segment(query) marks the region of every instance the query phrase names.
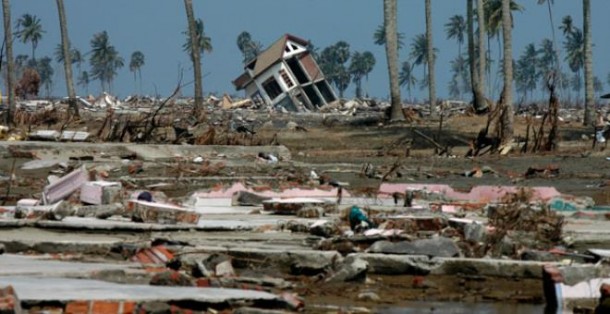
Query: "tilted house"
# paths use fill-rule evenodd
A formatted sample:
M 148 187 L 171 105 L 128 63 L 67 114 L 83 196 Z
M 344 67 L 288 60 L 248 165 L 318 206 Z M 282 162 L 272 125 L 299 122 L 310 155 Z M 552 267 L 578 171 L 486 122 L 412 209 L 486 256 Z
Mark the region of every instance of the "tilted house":
M 334 102 L 338 99 L 331 86 L 326 80 L 318 65 L 307 48 L 308 41 L 286 33 L 254 59 L 246 63 L 245 72 L 232 82 L 237 90 L 245 90 L 246 97 L 251 98 L 256 105 L 267 105 L 275 107 L 283 107 L 289 111 L 315 110 L 324 105 Z

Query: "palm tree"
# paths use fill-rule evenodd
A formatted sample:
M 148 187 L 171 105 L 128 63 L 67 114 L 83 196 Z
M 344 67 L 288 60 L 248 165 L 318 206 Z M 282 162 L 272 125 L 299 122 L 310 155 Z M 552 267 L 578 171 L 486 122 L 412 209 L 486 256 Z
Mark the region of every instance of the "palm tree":
M 538 53 L 534 44 L 530 43 L 525 48 L 524 52 L 516 63 L 515 76 L 516 90 L 523 93 L 523 99 L 527 100 L 528 92 L 532 92 L 536 89 L 538 80 L 541 76 L 541 72 L 539 69 L 539 61 L 537 57 Z
M 50 95 L 53 84 L 52 78 L 54 73 L 54 70 L 51 64 L 52 60 L 50 57 L 42 57 L 37 63 L 36 69 L 40 77 L 40 82 L 42 86 L 44 86 L 46 92 L 46 96 L 49 97 Z
M 381 45 L 379 46 L 385 45 L 386 41 L 385 32 L 385 28 L 383 24 L 382 24 L 377 27 L 377 28 L 373 36 L 374 42 L 377 45 Z M 403 48 L 404 46 L 404 41 L 405 35 L 402 31 L 397 33 L 398 39 L 398 48 L 399 50 Z
M 212 49 L 211 38 L 205 34 L 203 20 L 197 18 L 196 25 L 196 30 L 197 36 L 199 40 L 199 45 L 200 53 L 202 54 L 205 52 L 212 52 L 213 48 Z M 187 41 L 183 45 L 183 50 L 191 55 L 191 49 L 192 45 L 188 36 L 188 31 L 182 32 L 187 35 Z
M 584 46 L 585 48 L 584 37 L 582 31 L 576 27 L 572 27 L 571 31 L 567 35 L 566 41 L 564 43 L 564 48 L 566 52 L 565 61 L 567 61 L 569 67 L 575 74 L 579 81 L 581 80 L 581 70 L 583 69 L 585 61 L 585 55 Z M 577 85 L 581 87 L 581 84 Z M 580 93 L 580 90 L 577 91 Z
M 402 121 L 405 119 L 402 110 L 402 106 L 400 94 L 400 89 L 398 77 L 398 38 L 399 40 L 397 29 L 397 0 L 384 0 L 384 15 L 385 45 L 390 85 L 391 110 L 390 119 L 392 121 Z
M 426 53 L 428 68 L 428 78 L 429 100 L 430 104 L 429 105 L 430 114 L 432 114 L 434 106 L 436 105 L 436 94 L 435 71 L 435 56 L 433 44 L 432 29 L 432 19 L 431 4 L 431 0 L 425 0 L 425 6 L 426 28 Z
M 450 82 L 450 86 L 453 91 L 452 93 L 452 97 L 462 98 L 462 93 L 470 90 L 469 86 L 469 73 L 467 68 L 468 64 L 467 60 L 463 56 L 459 55 L 453 60 L 450 63 L 452 75 L 452 79 Z
M 563 17 L 561 25 L 559 27 L 560 30 L 562 30 L 563 34 L 567 36 L 568 34 L 572 33 L 574 29 L 572 17 L 569 15 Z
M 17 26 L 18 30 L 16 33 L 17 38 L 19 38 L 22 42 L 26 44 L 29 42 L 32 44 L 32 60 L 35 60 L 35 51 L 39 42 L 42 38 L 43 33 L 45 33 L 40 22 L 40 20 L 37 16 L 29 14 L 25 14 L 17 20 Z
M 91 77 L 100 81 L 103 90 L 110 90 L 112 81 L 117 74 L 117 70 L 123 67 L 124 61 L 122 57 L 120 57 L 115 47 L 110 44 L 108 35 L 106 31 L 94 34 L 94 35 L 90 42 L 92 49 L 90 53 Z
M 477 60 L 483 57 L 475 53 L 475 47 L 479 43 L 475 42 L 474 33 L 474 15 L 473 0 L 467 0 L 467 18 L 466 22 L 467 26 L 468 44 L 468 56 L 469 62 L 470 78 L 473 96 L 473 107 L 476 113 L 482 113 L 487 111 L 488 107 L 483 95 L 480 73 L 480 72 L 476 66 L 481 64 Z M 478 23 L 482 25 L 484 23 Z M 478 20 L 481 21 L 480 17 Z
M 339 90 L 339 94 L 342 98 L 344 92 L 347 88 L 351 80 L 351 71 L 348 71 L 345 64 L 349 59 L 351 55 L 350 46 L 346 41 L 340 41 L 326 48 L 320 53 L 319 64 L 329 81 Z
M 455 39 L 458 44 L 458 55 L 461 55 L 461 47 L 464 42 L 465 36 L 467 29 L 466 21 L 462 15 L 453 15 L 445 25 L 445 32 L 448 39 Z
M 367 51 L 363 53 L 357 52 L 352 53 L 351 61 L 350 65 L 348 69 L 353 81 L 356 85 L 356 97 L 361 99 L 362 95 L 362 79 L 367 76 L 372 70 L 376 62 L 374 55 L 371 52 Z
M 82 62 L 82 55 L 80 51 L 76 48 L 70 48 L 70 60 L 71 64 Z M 56 46 L 54 51 L 55 61 L 62 64 L 64 63 L 64 59 L 63 46 L 61 43 Z M 69 43 L 69 46 L 71 46 L 71 43 Z
M 549 20 L 551 28 L 552 38 L 552 49 L 554 58 L 553 59 L 553 63 L 554 67 L 558 72 L 559 62 L 559 52 L 558 48 L 556 44 L 556 38 L 554 22 L 552 7 L 554 4 L 554 0 L 538 0 L 538 4 L 540 5 L 546 3 L 548 8 Z
M 486 77 L 485 72 L 487 68 L 486 62 L 487 54 L 485 43 L 486 31 L 486 24 L 483 22 L 478 23 L 478 38 L 477 42 L 478 52 L 478 59 L 479 83 L 477 87 L 476 94 L 477 102 L 486 102 L 485 93 L 485 83 Z M 477 21 L 485 21 L 484 0 L 477 0 Z
M 89 75 L 87 71 L 82 71 L 79 76 L 77 80 L 78 87 L 79 86 L 85 88 L 85 92 L 88 94 L 89 93 L 88 88 L 90 82 Z
M 556 55 L 555 54 L 554 44 L 551 39 L 546 38 L 542 40 L 542 41 L 537 52 L 539 56 L 537 60 L 538 65 L 543 79 L 551 72 L 556 70 L 556 66 L 557 64 L 555 59 Z
M 598 76 L 594 76 L 594 81 L 593 86 L 594 84 L 594 90 L 597 96 L 596 97 L 603 91 L 603 83 L 599 77 Z
M 249 32 L 243 31 L 238 35 L 237 40 L 237 45 L 243 56 L 243 62 L 245 63 L 255 58 L 262 50 L 262 43 L 253 41 L 251 36 Z M 316 50 L 313 48 L 309 50 L 312 51 Z
M 141 86 L 142 82 L 141 71 L 141 67 L 144 66 L 145 62 L 145 58 L 144 54 L 140 51 L 136 51 L 132 53 L 129 65 L 129 70 L 134 73 L 134 85 L 136 82 L 136 73 L 137 73 L 140 80 L 140 94 L 141 92 Z
M 584 41 L 584 61 L 585 83 L 585 95 L 584 118 L 583 125 L 590 125 L 593 121 L 591 114 L 591 109 L 594 108 L 594 90 L 593 65 L 591 27 L 591 15 L 590 0 L 583 0 L 583 19 Z
M 413 71 L 414 65 L 409 63 L 409 61 L 404 61 L 402 64 L 400 73 L 399 78 L 399 82 L 400 86 L 406 86 L 410 101 L 412 99 L 412 95 L 411 93 L 413 88 L 417 82 L 417 78 L 413 75 Z
M 12 37 L 10 4 L 9 0 L 2 0 L 3 16 L 4 32 L 4 36 L 6 47 L 7 69 L 7 84 L 8 110 L 6 114 L 6 119 L 5 123 L 8 125 L 12 125 L 14 121 L 13 122 L 13 117 L 15 110 L 15 98 L 14 91 L 15 85 L 13 52 L 12 45 L 13 44 Z
M 606 78 L 606 82 L 609 86 L 610 84 L 610 73 L 608 73 Z
M 191 59 L 193 63 L 194 81 L 195 81 L 194 92 L 195 100 L 194 113 L 198 115 L 203 106 L 202 83 L 202 74 L 200 58 L 200 51 L 201 51 L 199 46 L 200 40 L 198 36 L 196 23 L 193 10 L 192 0 L 184 0 L 185 7 L 191 44 Z
M 503 70 L 504 86 L 502 94 L 502 107 L 500 138 L 502 144 L 507 144 L 513 139 L 513 121 L 514 117 L 513 113 L 512 92 L 513 69 L 512 50 L 512 31 L 511 4 L 511 0 L 502 0 L 502 19 L 503 41 Z
M 68 103 L 73 112 L 75 117 L 77 118 L 80 116 L 79 113 L 78 106 L 76 102 L 76 95 L 74 87 L 73 77 L 72 70 L 72 52 L 70 49 L 70 43 L 68 35 L 67 26 L 67 20 L 66 18 L 63 0 L 57 0 L 56 2 L 57 4 L 59 19 L 61 37 L 62 41 L 62 57 L 64 65 L 64 72 L 66 81 L 66 85 L 68 97 Z

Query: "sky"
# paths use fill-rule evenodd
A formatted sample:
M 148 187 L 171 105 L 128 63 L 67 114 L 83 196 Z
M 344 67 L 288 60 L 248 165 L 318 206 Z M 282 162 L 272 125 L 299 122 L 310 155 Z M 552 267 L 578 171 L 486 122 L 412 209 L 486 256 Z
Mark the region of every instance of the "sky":
M 377 60 L 376 65 L 363 87 L 370 97 L 388 98 L 389 88 L 386 59 L 384 47 L 373 44 L 374 30 L 383 22 L 383 0 L 193 0 L 195 16 L 204 20 L 206 34 L 212 39 L 213 52 L 204 54 L 202 61 L 204 94 L 213 93 L 220 96 L 224 93 L 243 96 L 243 92 L 237 92 L 230 82 L 243 72 L 242 57 L 236 43 L 238 34 L 247 30 L 255 41 L 260 41 L 266 48 L 286 32 L 308 40 L 321 49 L 342 40 L 349 43 L 352 51 L 371 51 Z M 191 61 L 182 47 L 186 39 L 183 33 L 187 28 L 184 1 L 175 0 L 65 0 L 69 36 L 73 46 L 85 53 L 90 50 L 90 41 L 95 33 L 107 31 L 111 42 L 125 60 L 125 64 L 114 81 L 112 93 L 121 98 L 134 94 L 167 96 L 174 90 L 182 72 L 183 96 L 193 96 L 193 78 Z M 456 41 L 446 39 L 444 26 L 454 14 L 465 15 L 467 1 L 453 0 L 432 0 L 434 46 L 438 49 L 436 68 L 437 94 L 440 98 L 449 98 L 447 86 L 451 78 L 449 63 L 459 53 Z M 526 10 L 514 14 L 513 55 L 517 59 L 526 45 L 533 42 L 537 45 L 545 38 L 552 38 L 547 5 L 537 5 L 537 0 L 517 0 Z M 61 42 L 56 1 L 50 0 L 11 0 L 11 11 L 13 22 L 26 13 L 37 15 L 45 32 L 36 50 L 36 57 L 53 56 L 54 48 Z M 610 20 L 606 16 L 610 9 L 610 0 L 593 0 L 592 5 L 592 20 L 594 72 L 602 81 L 606 90 L 610 90 L 606 82 L 610 66 L 610 39 L 606 32 L 610 27 Z M 406 37 L 406 47 L 400 51 L 400 62 L 407 60 L 411 41 L 417 35 L 425 32 L 424 0 L 398 0 L 398 28 Z M 564 15 L 572 15 L 575 25 L 582 29 L 582 1 L 570 0 L 556 0 L 552 10 L 556 29 Z M 131 53 L 140 50 L 145 56 L 145 64 L 142 69 L 142 90 L 134 81 L 134 74 L 128 70 Z M 63 66 L 54 62 L 53 96 L 67 95 L 64 81 Z M 14 56 L 21 54 L 31 55 L 31 45 L 16 41 L 14 47 Z M 102 87 L 98 80 L 89 85 L 88 94 L 100 95 Z M 415 88 L 413 98 L 427 99 L 427 89 Z M 493 41 L 490 46 L 493 59 L 498 57 L 498 43 Z M 556 30 L 557 44 L 561 47 L 564 41 L 561 31 Z M 344 95 L 349 98 L 354 95 L 353 83 Z M 413 71 L 421 79 L 424 70 L 420 67 Z M 492 82 L 502 80 L 492 71 Z M 76 88 L 80 96 L 88 93 L 82 88 Z M 408 96 L 404 87 L 401 91 L 403 98 Z M 566 54 L 561 50 L 561 59 Z

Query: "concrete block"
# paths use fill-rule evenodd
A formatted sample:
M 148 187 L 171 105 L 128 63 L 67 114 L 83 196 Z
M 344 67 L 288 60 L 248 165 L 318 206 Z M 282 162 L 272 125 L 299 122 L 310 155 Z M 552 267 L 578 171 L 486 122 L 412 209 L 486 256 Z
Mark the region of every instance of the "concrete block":
M 87 182 L 81 186 L 80 197 L 81 202 L 94 205 L 112 204 L 113 203 L 121 202 L 121 196 L 122 186 L 120 182 L 97 181 Z
M 149 223 L 174 224 L 182 223 L 187 224 L 197 224 L 201 216 L 200 214 L 178 206 L 167 204 L 134 200 L 130 200 L 127 207 L 128 213 L 131 213 L 132 219 L 135 221 L 139 221 Z
M 89 176 L 85 166 L 81 166 L 83 167 L 77 169 L 53 182 L 45 187 L 43 193 L 43 204 L 53 204 L 67 197 L 80 188 L 84 184 L 89 181 Z

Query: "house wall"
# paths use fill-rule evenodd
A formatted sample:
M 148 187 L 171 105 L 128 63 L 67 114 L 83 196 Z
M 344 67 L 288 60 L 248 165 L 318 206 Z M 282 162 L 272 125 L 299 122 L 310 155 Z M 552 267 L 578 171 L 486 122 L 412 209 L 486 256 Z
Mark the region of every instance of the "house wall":
M 267 103 L 273 104 L 275 99 L 270 99 L 266 92 L 262 86 L 263 82 L 264 82 L 271 77 L 274 77 L 280 86 L 284 93 L 291 90 L 295 88 L 298 84 L 296 80 L 283 62 L 279 62 L 268 69 L 258 77 L 255 80 L 255 84 L 256 88 L 251 91 L 247 90 L 246 95 L 250 96 L 256 92 L 258 89 Z M 295 85 L 289 88 L 281 77 L 279 73 L 282 69 L 286 71 Z M 283 97 L 279 96 L 275 100 L 278 100 Z

